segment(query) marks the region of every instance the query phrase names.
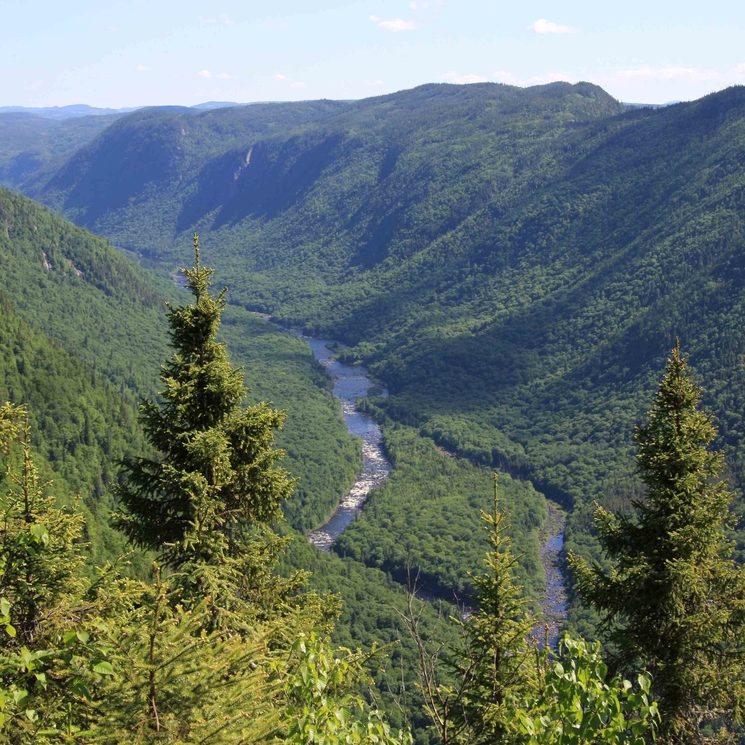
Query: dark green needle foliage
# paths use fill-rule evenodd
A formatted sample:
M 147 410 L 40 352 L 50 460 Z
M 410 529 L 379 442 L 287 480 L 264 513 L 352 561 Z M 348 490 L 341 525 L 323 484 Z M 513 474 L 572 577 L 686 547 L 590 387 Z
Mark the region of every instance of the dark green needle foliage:
M 191 577 L 198 580 L 203 594 L 208 583 L 229 594 L 228 585 L 217 581 L 211 570 L 227 571 L 237 583 L 247 572 L 260 571 L 267 554 L 274 555 L 282 543 L 265 527 L 280 514 L 281 504 L 291 493 L 293 482 L 277 462 L 283 453 L 273 448 L 273 433 L 282 423 L 285 415 L 263 403 L 248 407 L 242 405 L 245 394 L 242 371 L 230 365 L 225 346 L 215 341 L 225 303 L 224 290 L 215 297 L 209 291 L 213 270 L 201 267 L 198 241 L 195 235 L 196 266 L 185 271 L 188 288 L 194 296 L 194 303 L 169 310 L 170 334 L 175 353 L 160 375 L 164 385 L 161 402 L 143 402 L 140 419 L 147 438 L 160 455 L 155 458 L 142 457 L 125 461 L 119 495 L 125 511 L 118 518 L 118 525 L 135 545 L 156 550 L 171 569 L 189 568 Z
M 647 423 L 636 431 L 638 473 L 647 488 L 646 499 L 633 502 L 636 515 L 611 514 L 599 507 L 596 512 L 596 524 L 602 548 L 616 566 L 609 574 L 572 555 L 579 595 L 603 614 L 604 627 L 617 651 L 617 663 L 626 671 L 643 666 L 652 673 L 653 691 L 659 702 L 662 720 L 660 733 L 664 742 L 699 742 L 701 722 L 713 717 L 738 719 L 745 696 L 745 576 L 732 559 L 733 547 L 726 535 L 733 495 L 719 477 L 724 464 L 722 454 L 709 448 L 717 433 L 710 416 L 698 409 L 701 390 L 691 379 L 687 361 L 676 343 Z
M 499 743 L 518 742 L 514 709 L 536 688 L 537 670 L 531 634 L 535 621 L 527 606 L 528 602 L 517 579 L 518 563 L 510 548 L 505 514 L 499 507 L 497 490 L 498 478 L 494 473 L 494 501 L 492 514 L 481 511 L 481 518 L 488 534 L 490 548 L 485 557 L 485 572 L 472 577 L 475 588 L 473 613 L 460 622 L 461 642 L 448 653 L 442 655 L 449 669 L 448 682 L 439 682 L 445 679 L 439 664 L 440 648 L 432 655 L 419 633 L 417 618 L 409 613 L 408 626 L 419 646 L 421 657 L 421 674 L 427 710 L 443 743 Z
M 458 660 L 456 667 L 465 683 L 461 707 L 456 708 L 455 719 L 470 731 L 469 742 L 506 742 L 510 740 L 511 714 L 515 700 L 525 695 L 534 683 L 535 667 L 531 634 L 535 621 L 528 609 L 522 588 L 516 578 L 518 563 L 511 550 L 504 513 L 499 507 L 497 489 L 497 473 L 494 473 L 494 507 L 492 515 L 482 512 L 481 516 L 489 536 L 491 548 L 485 559 L 485 571 L 473 578 L 476 590 L 474 599 L 478 609 L 464 626 L 466 654 Z

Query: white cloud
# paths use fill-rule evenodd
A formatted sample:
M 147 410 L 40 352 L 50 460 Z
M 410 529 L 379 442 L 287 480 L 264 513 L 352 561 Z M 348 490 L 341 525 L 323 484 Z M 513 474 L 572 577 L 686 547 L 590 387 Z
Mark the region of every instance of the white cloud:
M 306 83 L 294 79 L 279 73 L 276 74 L 276 79 L 281 82 L 287 83 L 291 88 L 304 88 Z
M 40 88 L 44 83 L 40 80 L 33 81 L 24 81 L 24 88 L 27 90 L 36 90 Z
M 424 9 L 428 9 L 429 7 L 429 3 L 427 2 L 418 2 L 415 0 L 411 2 L 409 7 L 413 10 Z
M 149 70 L 149 67 L 146 66 L 141 64 L 139 64 L 135 66 L 135 71 L 140 72 L 144 72 Z
M 493 78 L 498 82 L 506 84 L 514 85 L 519 82 L 517 78 L 511 73 L 507 71 L 495 71 L 493 74 Z
M 732 69 L 730 74 L 735 78 L 739 79 L 745 77 L 745 62 L 739 64 L 734 68 Z
M 230 26 L 234 25 L 234 21 L 226 14 L 221 14 L 216 17 L 208 18 L 199 18 L 201 25 L 219 25 Z
M 705 70 L 693 67 L 679 67 L 669 66 L 654 68 L 647 66 L 635 69 L 623 70 L 616 72 L 618 77 L 629 79 L 640 79 L 673 80 L 680 79 L 698 81 L 703 81 L 710 80 L 717 77 L 718 73 L 712 70 Z
M 488 82 L 488 78 L 476 74 L 458 75 L 456 72 L 452 71 L 442 75 L 441 79 L 445 80 L 451 83 L 460 84 L 467 84 Z
M 500 70 L 502 71 L 495 71 L 492 75 L 493 79 L 501 83 L 517 86 L 524 87 L 536 85 L 543 85 L 558 81 L 570 82 L 570 76 L 560 72 L 550 72 L 543 75 L 538 75 L 527 78 L 521 78 L 508 71 Z
M 115 32 L 121 31 L 121 28 L 117 26 L 109 25 L 111 26 L 107 26 L 107 30 Z
M 568 26 L 550 22 L 544 19 L 539 19 L 529 26 L 528 25 L 527 30 L 531 30 L 539 34 L 565 34 L 578 33 L 579 29 Z
M 214 76 L 218 79 L 234 79 L 237 77 L 226 72 L 222 72 Z
M 202 78 L 211 78 L 213 77 L 211 72 L 207 69 L 196 72 L 197 76 L 198 76 Z
M 384 85 L 384 81 L 381 79 L 377 79 L 371 82 L 368 84 L 378 86 Z
M 369 20 L 373 22 L 379 27 L 392 32 L 399 32 L 415 30 L 419 27 L 414 21 L 406 21 L 399 18 L 389 20 L 385 20 L 375 15 L 369 16 Z

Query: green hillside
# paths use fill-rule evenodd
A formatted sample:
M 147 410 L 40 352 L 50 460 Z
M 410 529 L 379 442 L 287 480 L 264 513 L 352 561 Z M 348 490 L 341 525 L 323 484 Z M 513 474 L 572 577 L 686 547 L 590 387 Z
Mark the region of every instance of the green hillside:
M 344 104 L 328 101 L 279 104 L 261 104 L 202 112 L 178 107 L 164 107 L 139 110 L 117 121 L 98 137 L 80 149 L 60 168 L 53 173 L 39 171 L 20 185 L 25 192 L 60 209 L 78 224 L 109 237 L 118 246 L 138 251 L 148 258 L 170 243 L 174 223 L 183 222 L 181 229 L 189 227 L 182 214 L 191 190 L 205 163 L 254 141 L 308 122 L 343 108 Z M 242 153 L 243 163 L 248 158 L 247 150 Z
M 169 355 L 166 333 L 164 294 L 177 303 L 185 300 L 183 293 L 169 284 L 160 285 L 103 241 L 17 194 L 0 189 L 0 256 L 4 268 L 0 289 L 0 400 L 28 403 L 35 454 L 45 478 L 54 478 L 55 491 L 68 506 L 78 501 L 85 518 L 85 538 L 91 543 L 91 564 L 114 559 L 127 549 L 123 537 L 108 525 L 119 458 L 143 450 L 143 440 L 137 424 L 136 396 L 152 395 L 159 366 Z M 351 485 L 360 463 L 359 443 L 348 436 L 328 378 L 302 339 L 236 307 L 226 309 L 222 333 L 234 361 L 244 366 L 250 401 L 269 400 L 288 411 L 287 423 L 277 439 L 287 454 L 282 463 L 299 482 L 285 510 L 291 527 L 305 531 L 322 523 Z M 384 699 L 394 719 L 401 718 L 394 701 L 403 673 L 410 692 L 414 690 L 416 651 L 411 640 L 401 634 L 398 612 L 406 606 L 403 588 L 384 573 L 352 560 L 322 554 L 288 526 L 295 539 L 283 563 L 287 570 L 302 568 L 314 570 L 313 587 L 342 594 L 343 615 L 336 629 L 336 641 L 353 647 L 395 643 L 390 652 L 393 671 L 379 676 L 387 681 Z M 437 608 L 424 608 L 424 625 L 432 631 L 437 623 Z M 147 573 L 148 558 L 135 553 L 133 571 Z M 419 717 L 420 736 L 427 722 Z M 469 485 L 465 480 L 457 485 L 463 492 Z
M 177 302 L 181 293 L 168 284 L 158 285 L 103 240 L 59 218 L 22 196 L 0 189 L 0 254 L 4 269 L 0 278 L 0 289 L 26 333 L 34 334 L 36 348 L 59 349 L 67 354 L 65 365 L 78 368 L 83 379 L 105 380 L 117 393 L 119 405 L 125 406 L 131 421 L 121 426 L 132 428 L 138 396 L 154 394 L 158 371 L 168 355 L 164 295 Z M 354 478 L 360 457 L 357 444 L 348 436 L 327 379 L 302 341 L 239 309 L 231 309 L 223 330 L 236 360 L 246 365 L 246 375 L 254 400 L 271 400 L 290 411 L 287 428 L 281 435 L 281 444 L 288 449 L 288 464 L 301 480 L 287 511 L 293 525 L 306 531 L 325 519 Z M 59 382 L 43 397 L 31 402 L 37 408 L 66 407 L 74 418 L 78 393 L 62 384 L 66 375 L 60 372 Z M 12 383 L 15 403 L 21 402 L 39 371 L 35 365 L 21 366 Z M 78 479 L 74 486 L 87 494 L 93 483 Z M 41 428 L 38 435 L 53 441 L 61 435 Z M 120 450 L 106 463 L 105 472 L 110 475 Z M 100 407 L 102 416 L 112 416 L 109 405 Z M 131 443 L 134 430 L 124 438 Z M 117 427 L 114 419 L 105 428 Z
M 489 84 L 465 86 L 432 85 L 350 104 L 275 130 L 248 129 L 219 152 L 200 148 L 188 172 L 178 165 L 185 156 L 167 148 L 158 149 L 160 168 L 184 174 L 177 194 L 149 177 L 92 193 L 86 185 L 118 153 L 134 164 L 149 150 L 135 137 L 123 137 L 139 120 L 125 117 L 72 158 L 52 179 L 35 183 L 36 194 L 124 246 L 171 263 L 181 260 L 183 236 L 198 228 L 210 259 L 228 278 L 233 300 L 351 344 L 346 357 L 363 359 L 391 389 L 391 399 L 379 405 L 387 417 L 406 424 L 470 459 L 532 478 L 541 490 L 574 508 L 568 530 L 569 545 L 592 552 L 588 514 L 593 500 L 622 509 L 639 490 L 631 455 L 631 432 L 647 407 L 666 354 L 677 334 L 707 386 L 707 407 L 716 412 L 732 475 L 740 487 L 743 458 L 742 400 L 745 389 L 741 324 L 745 179 L 745 87 L 734 87 L 687 104 L 628 111 L 595 85 L 560 83 L 526 89 Z M 360 539 L 354 555 L 376 564 L 376 554 Z
M 90 116 L 61 120 L 50 119 L 31 113 L 18 112 L 12 113 L 1 112 L 0 117 L 0 185 L 11 187 L 19 185 L 42 169 L 61 165 L 75 150 L 90 141 L 121 115 Z

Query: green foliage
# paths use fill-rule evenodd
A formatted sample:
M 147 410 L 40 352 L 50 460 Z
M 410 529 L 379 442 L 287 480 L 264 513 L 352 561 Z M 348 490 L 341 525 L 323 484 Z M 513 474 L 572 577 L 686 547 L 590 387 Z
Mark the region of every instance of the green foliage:
M 513 715 L 519 734 L 519 741 L 528 745 L 581 745 L 607 743 L 614 745 L 644 745 L 654 740 L 659 718 L 657 703 L 650 699 L 650 678 L 639 674 L 636 685 L 617 676 L 608 681 L 608 668 L 602 660 L 600 643 L 590 644 L 567 635 L 560 642 L 558 658 L 553 659 L 545 653 L 539 665 L 543 672 L 538 694 L 519 704 Z
M 85 700 L 110 672 L 110 665 L 101 649 L 82 626 L 91 616 L 90 603 L 83 602 L 88 583 L 80 576 L 83 558 L 80 542 L 82 525 L 80 516 L 59 508 L 47 491 L 49 484 L 38 484 L 36 468 L 31 458 L 30 431 L 24 408 L 3 404 L 0 408 L 0 450 L 10 458 L 7 468 L 7 491 L 0 496 L 0 510 L 4 518 L 0 535 L 0 619 L 5 627 L 0 639 L 0 741 L 20 744 L 32 741 L 41 744 L 76 741 L 86 722 Z M 20 437 L 20 454 L 16 442 Z
M 495 472 L 493 510 L 491 514 L 482 511 L 481 518 L 489 537 L 490 549 L 485 558 L 485 570 L 475 577 L 474 612 L 462 622 L 464 644 L 448 658 L 457 682 L 454 686 L 439 686 L 435 693 L 429 684 L 431 714 L 438 723 L 443 742 L 493 743 L 514 741 L 514 702 L 524 700 L 535 686 L 534 646 L 531 637 L 536 620 L 527 610 L 522 588 L 515 581 L 515 569 L 517 565 L 506 536 L 505 514 L 499 508 L 497 489 L 497 476 Z
M 427 709 L 442 743 L 520 743 L 527 745 L 585 743 L 624 743 L 640 745 L 654 740 L 659 720 L 657 704 L 651 700 L 649 676 L 638 674 L 636 686 L 619 676 L 609 679 L 607 667 L 602 658 L 600 642 L 590 644 L 566 634 L 560 643 L 558 654 L 547 648 L 540 650 L 534 637 L 535 618 L 527 611 L 522 589 L 515 581 L 516 562 L 505 534 L 505 514 L 500 511 L 497 498 L 497 474 L 494 474 L 494 513 L 481 513 L 489 535 L 491 550 L 486 554 L 485 571 L 473 578 L 477 589 L 473 609 L 456 622 L 461 628 L 461 642 L 455 646 L 433 641 L 422 634 L 419 617 L 410 603 L 406 623 L 420 653 L 421 684 Z M 443 682 L 443 659 L 452 671 L 451 681 Z
M 333 549 L 338 553 L 382 569 L 404 584 L 410 572 L 425 589 L 452 602 L 455 594 L 462 600 L 475 592 L 471 572 L 479 566 L 488 543 L 487 536 L 481 529 L 479 510 L 489 510 L 490 472 L 437 450 L 432 440 L 421 436 L 416 430 L 389 422 L 383 424 L 384 446 L 394 466 L 393 472 L 371 495 L 362 513 L 340 537 Z M 544 579 L 538 556 L 538 531 L 546 519 L 545 499 L 530 484 L 504 475 L 501 484 L 501 502 L 512 517 L 509 533 L 519 555 L 519 579 L 534 599 L 541 594 Z
M 410 735 L 404 731 L 393 732 L 378 710 L 370 708 L 361 696 L 354 692 L 354 684 L 364 678 L 364 665 L 369 655 L 354 654 L 346 650 L 331 650 L 327 643 L 312 635 L 296 639 L 292 647 L 288 674 L 285 667 L 276 666 L 276 679 L 282 683 L 288 706 L 284 714 L 285 732 L 282 740 L 289 745 L 305 745 L 311 743 L 339 744 L 352 745 L 356 743 L 367 745 L 405 745 L 412 742 Z
M 208 597 L 186 609 L 180 604 L 180 593 L 175 584 L 168 584 L 156 571 L 156 581 L 152 588 L 140 583 L 126 584 L 115 593 L 118 607 L 116 613 L 99 621 L 96 630 L 102 647 L 106 649 L 114 673 L 96 696 L 89 736 L 90 742 L 115 744 L 156 743 L 233 743 L 270 741 L 278 729 L 281 710 L 276 704 L 278 688 L 270 679 L 271 653 L 268 648 L 269 627 L 258 625 L 242 634 L 228 634 L 208 629 L 213 618 Z
M 599 565 L 592 568 L 577 555 L 571 557 L 578 580 L 577 592 L 603 614 L 603 625 L 617 649 L 617 663 L 626 671 L 639 664 L 650 670 L 662 717 L 661 732 L 666 741 L 697 741 L 701 721 L 710 717 L 712 711 L 739 719 L 744 694 L 745 649 L 743 645 L 745 590 L 745 573 L 732 559 L 733 546 L 726 534 L 733 495 L 720 478 L 724 454 L 709 449 L 716 433 L 711 417 L 698 409 L 701 391 L 691 380 L 687 361 L 676 344 L 646 424 L 635 431 L 639 476 L 648 489 L 644 499 L 633 503 L 636 515 L 612 514 L 599 507 L 595 513 L 600 543 L 615 566 L 608 575 Z

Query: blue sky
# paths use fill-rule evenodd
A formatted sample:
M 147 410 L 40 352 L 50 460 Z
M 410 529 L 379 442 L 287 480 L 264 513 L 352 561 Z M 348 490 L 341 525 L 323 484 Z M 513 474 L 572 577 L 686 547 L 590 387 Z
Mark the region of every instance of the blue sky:
M 273 0 L 178 0 L 130 0 L 123 2 L 80 0 L 0 0 L 0 43 L 3 65 L 0 105 L 48 106 L 82 103 L 105 107 L 169 104 L 190 105 L 209 100 L 249 101 L 364 97 L 409 88 L 426 82 L 504 82 L 522 86 L 558 80 L 596 82 L 621 101 L 660 102 L 692 99 L 745 80 L 745 3 L 705 2 L 531 2 L 487 2 L 479 0 Z

